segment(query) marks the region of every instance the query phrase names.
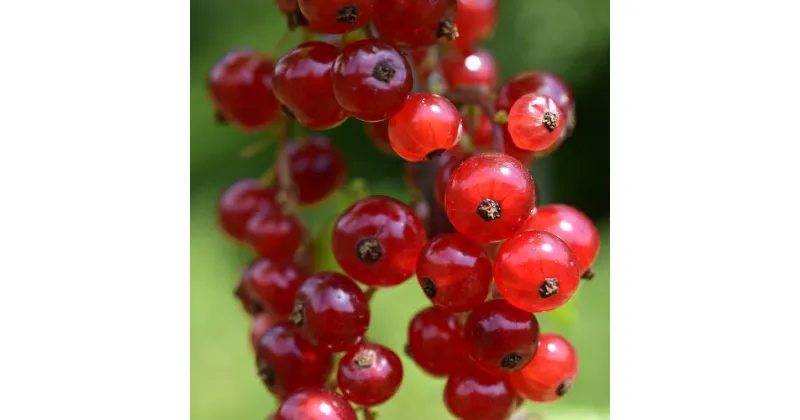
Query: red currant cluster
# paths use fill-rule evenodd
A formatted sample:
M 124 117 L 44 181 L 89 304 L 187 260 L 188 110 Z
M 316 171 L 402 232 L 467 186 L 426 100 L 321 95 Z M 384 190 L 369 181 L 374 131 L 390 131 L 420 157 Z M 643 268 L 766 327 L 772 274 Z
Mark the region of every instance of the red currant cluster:
M 537 206 L 536 185 L 528 169 L 534 159 L 551 153 L 569 136 L 576 122 L 572 93 L 560 78 L 545 72 L 527 72 L 511 78 L 497 90 L 497 66 L 491 53 L 475 45 L 490 35 L 495 25 L 496 0 L 275 0 L 291 29 L 302 28 L 307 39 L 275 61 L 253 50 L 237 50 L 224 56 L 210 72 L 209 88 L 219 119 L 245 131 L 261 131 L 272 126 L 282 127 L 276 166 L 262 178 L 237 181 L 222 194 L 218 209 L 220 226 L 230 237 L 251 247 L 260 258 L 245 269 L 235 293 L 253 319 L 252 338 L 259 377 L 282 404 L 273 419 L 356 419 L 355 403 L 368 419 L 375 415 L 369 409 L 392 398 L 403 379 L 403 366 L 396 352 L 366 338 L 371 315 L 370 299 L 377 290 L 396 286 L 416 275 L 422 292 L 433 305 L 417 313 L 409 323 L 406 353 L 428 375 L 447 378 L 443 399 L 451 414 L 463 419 L 507 419 L 523 400 L 551 402 L 568 392 L 577 375 L 577 355 L 569 342 L 557 334 L 541 334 L 535 314 L 558 309 L 574 295 L 582 277 L 589 279 L 599 248 L 598 232 L 591 220 L 575 208 L 562 204 Z M 340 125 L 350 117 L 364 121 L 368 135 L 378 148 L 406 159 L 405 179 L 414 198 L 411 206 L 388 196 L 360 197 L 337 217 L 330 240 L 332 252 L 342 272 L 315 271 L 311 240 L 295 210 L 324 201 L 344 186 L 347 163 L 328 138 L 320 134 L 294 135 L 295 127 L 320 131 Z

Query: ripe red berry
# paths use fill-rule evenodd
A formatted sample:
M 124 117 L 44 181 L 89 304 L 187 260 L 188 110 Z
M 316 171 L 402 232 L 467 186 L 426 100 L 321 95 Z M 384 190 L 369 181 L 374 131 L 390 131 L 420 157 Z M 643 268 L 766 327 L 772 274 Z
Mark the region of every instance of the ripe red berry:
M 388 135 L 388 126 L 389 122 L 388 119 L 383 121 L 368 123 L 364 124 L 368 137 L 377 148 L 382 151 L 388 153 L 393 153 Z
M 252 320 L 250 338 L 253 349 L 257 351 L 260 342 L 265 333 L 273 327 L 285 321 L 285 317 L 280 317 L 268 312 L 262 312 L 255 315 Z
M 291 260 L 275 259 L 260 259 L 251 264 L 242 275 L 241 284 L 246 292 L 251 298 L 267 311 L 280 317 L 287 317 L 293 311 L 293 302 L 296 292 L 309 274 L 305 269 Z
M 495 105 L 496 109 L 508 112 L 519 98 L 527 94 L 534 93 L 552 98 L 558 107 L 567 114 L 572 114 L 574 107 L 574 99 L 572 93 L 566 83 L 556 76 L 550 73 L 538 71 L 532 71 L 519 74 L 509 80 L 503 85 L 498 93 Z
M 515 145 L 525 150 L 544 151 L 551 147 L 562 135 L 564 128 L 564 115 L 551 98 L 533 93 L 522 96 L 512 107 L 508 117 L 508 131 Z
M 439 40 L 453 40 L 458 34 L 455 24 L 456 0 L 400 0 L 386 1 L 378 0 L 375 5 L 373 20 L 375 28 L 382 38 L 402 47 L 416 47 L 433 45 Z
M 218 203 L 218 221 L 224 232 L 235 240 L 242 241 L 246 240 L 246 229 L 248 220 L 256 213 L 265 208 L 275 208 L 275 198 L 277 193 L 276 189 L 264 187 L 257 179 L 243 179 L 233 184 L 226 189 L 221 196 Z
M 573 346 L 564 338 L 555 334 L 542 334 L 540 338 L 540 347 L 533 359 L 521 371 L 513 373 L 509 376 L 511 384 L 519 395 L 529 400 L 539 402 L 551 402 L 557 400 L 566 394 L 573 385 L 578 373 L 578 361 L 577 354 Z
M 448 378 L 444 392 L 444 400 L 449 411 L 458 418 L 464 420 L 506 420 L 515 407 L 516 394 L 506 376 L 496 376 L 477 367 L 472 367 L 466 370 L 458 372 Z
M 539 325 L 534 315 L 519 309 L 509 304 L 505 299 L 495 299 L 483 303 L 471 312 L 464 326 L 464 334 L 471 357 L 485 369 L 499 375 L 520 370 L 528 363 L 537 351 L 539 336 Z
M 496 22 L 496 0 L 458 0 L 458 7 L 455 21 L 459 31 L 459 36 L 455 41 L 456 45 L 463 50 L 467 50 L 472 48 L 479 42 L 491 36 L 494 30 Z
M 389 348 L 373 343 L 362 343 L 348 351 L 342 358 L 339 363 L 337 378 L 338 387 L 346 398 L 356 404 L 369 407 L 380 404 L 390 399 L 398 390 L 403 378 L 403 368 L 400 358 Z
M 317 41 L 313 41 L 300 44 L 281 58 L 276 65 L 273 83 L 273 90 L 276 96 L 298 122 L 311 129 L 320 130 L 328 129 L 337 126 L 346 120 L 349 114 L 338 104 L 334 95 L 331 74 L 334 61 L 339 53 L 339 49 L 330 44 Z
M 471 132 L 473 136 L 473 145 L 479 149 L 489 148 L 493 146 L 493 127 L 491 118 L 484 113 L 480 113 L 475 129 Z M 470 127 L 471 122 L 469 122 L 465 117 L 465 126 Z
M 442 206 L 435 202 L 430 202 L 419 198 L 415 198 L 410 205 L 423 223 L 429 240 L 441 234 L 450 233 L 454 233 L 455 230 L 448 218 L 446 213 Z
M 299 203 L 307 205 L 317 203 L 328 197 L 344 184 L 346 176 L 346 166 L 345 159 L 336 147 L 324 135 L 311 135 L 302 142 L 295 141 L 289 142 L 283 148 L 279 162 L 288 166 L 286 172 L 278 170 L 278 180 L 287 175 L 289 183 L 293 188 Z
M 591 266 L 595 261 L 599 252 L 600 242 L 598 230 L 590 218 L 576 208 L 563 204 L 551 204 L 539 208 L 524 224 L 521 230 L 542 230 L 554 234 L 567 243 L 577 259 L 580 272 L 584 273 L 584 277 L 591 276 L 590 271 Z
M 290 259 L 300 246 L 306 235 L 303 225 L 295 215 L 285 213 L 274 208 L 265 208 L 252 216 L 248 222 L 246 230 L 247 234 L 247 240 L 251 245 L 256 253 L 263 258 L 284 259 Z
M 299 7 L 303 14 L 308 20 L 310 28 L 316 32 L 330 34 L 342 34 L 350 32 L 363 26 L 369 22 L 373 13 L 373 6 L 376 0 L 298 0 Z
M 274 420 L 358 420 L 354 410 L 349 404 L 341 395 L 325 389 L 314 389 L 310 388 L 301 390 L 293 394 L 283 401 L 278 411 L 275 416 Z
M 479 49 L 471 52 L 462 52 L 458 50 L 450 50 L 449 53 L 444 55 L 441 60 L 441 66 L 444 78 L 449 88 L 475 88 L 487 91 L 493 91 L 496 87 L 498 69 L 493 55 L 487 49 Z
M 224 119 L 245 131 L 260 131 L 272 124 L 280 115 L 279 103 L 272 91 L 273 80 L 274 62 L 253 50 L 238 50 L 226 54 L 211 70 L 208 80 L 208 87 L 215 106 Z
M 462 327 L 455 315 L 433 307 L 429 307 L 420 311 L 414 316 L 409 325 L 407 351 L 410 356 L 421 369 L 432 376 L 441 377 L 461 372 L 472 364 L 467 355 L 466 344 L 464 340 Z
M 421 161 L 434 158 L 455 146 L 459 141 L 462 135 L 462 118 L 456 107 L 446 98 L 430 93 L 419 93 L 409 96 L 399 111 L 389 119 L 389 137 L 392 147 L 398 155 L 409 161 Z
M 294 310 L 290 318 L 303 334 L 313 344 L 324 350 L 333 352 L 344 351 L 360 343 L 368 327 L 370 318 L 370 312 L 367 300 L 361 289 L 349 278 L 341 274 L 332 272 L 318 272 L 307 279 L 298 291 L 294 303 Z
M 452 149 L 444 154 L 439 158 L 439 168 L 436 173 L 434 181 L 434 191 L 436 199 L 439 205 L 444 206 L 445 200 L 444 198 L 446 190 L 452 177 L 452 173 L 459 164 L 469 157 L 469 155 L 460 153 L 451 153 L 456 149 Z
M 566 243 L 553 234 L 542 231 L 522 231 L 509 238 L 500 248 L 495 260 L 494 270 L 495 282 L 500 292 L 508 302 L 518 308 L 531 313 L 548 311 L 558 308 L 568 301 L 577 289 L 580 279 L 579 265 L 574 254 Z
M 454 171 L 445 194 L 445 207 L 450 220 L 458 231 L 473 240 L 481 242 L 499 241 L 507 238 L 517 231 L 529 215 L 535 200 L 534 182 L 527 169 L 517 160 L 505 154 L 488 153 L 476 155 L 465 160 Z
M 489 257 L 480 245 L 471 241 L 459 233 L 440 235 L 431 240 L 421 251 L 417 263 L 417 278 L 425 294 L 435 306 L 446 311 L 456 313 L 471 310 L 486 300 L 492 278 L 492 267 Z
M 257 351 L 257 364 L 259 377 L 271 392 L 282 398 L 301 388 L 311 386 L 319 387 L 325 383 L 333 368 L 333 362 L 332 355 L 313 346 L 298 334 L 294 326 L 289 323 L 280 323 L 267 331 L 260 340 Z
M 334 93 L 339 104 L 354 117 L 364 121 L 379 121 L 387 119 L 399 110 L 406 98 L 412 92 L 413 82 L 411 68 L 406 60 L 397 49 L 384 41 L 373 39 L 364 39 L 350 43 L 343 47 L 334 64 L 332 74 Z
M 369 286 L 394 286 L 406 281 L 415 271 L 417 258 L 427 239 L 423 224 L 411 208 L 395 199 L 384 196 L 371 196 L 356 202 L 339 216 L 334 228 L 332 243 L 333 253 L 338 263 L 344 271 L 358 281 Z

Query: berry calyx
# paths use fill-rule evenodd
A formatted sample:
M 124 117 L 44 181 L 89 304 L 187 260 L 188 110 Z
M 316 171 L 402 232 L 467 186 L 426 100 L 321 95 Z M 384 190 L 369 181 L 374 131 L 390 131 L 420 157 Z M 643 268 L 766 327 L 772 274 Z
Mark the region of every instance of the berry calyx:
M 257 254 L 263 258 L 284 259 L 290 259 L 301 245 L 306 235 L 305 229 L 300 221 L 295 215 L 285 213 L 272 207 L 272 209 L 263 209 L 251 217 L 247 224 L 247 240 Z
M 467 356 L 466 344 L 464 340 L 462 327 L 455 315 L 433 307 L 429 307 L 418 312 L 412 319 L 409 325 L 407 351 L 410 356 L 421 369 L 432 376 L 441 377 L 450 375 L 469 367 L 471 363 Z
M 371 19 L 373 12 L 373 7 L 376 0 L 298 0 L 299 7 L 305 17 L 307 18 L 310 28 L 316 32 L 328 34 L 343 34 L 359 28 L 367 24 Z
M 537 351 L 539 336 L 539 325 L 534 315 L 516 308 L 503 299 L 496 299 L 482 303 L 471 312 L 464 326 L 464 334 L 471 357 L 485 369 L 499 375 L 520 370 L 528 363 Z
M 390 399 L 398 390 L 403 378 L 403 368 L 400 358 L 389 348 L 373 343 L 363 343 L 350 349 L 340 360 L 337 376 L 337 383 L 345 398 L 356 404 L 369 407 L 380 404 Z
M 473 367 L 464 371 L 456 373 L 448 378 L 444 392 L 444 400 L 450 413 L 460 419 L 467 420 L 506 420 L 515 407 L 516 394 L 506 376 L 496 376 L 477 367 Z
M 515 145 L 524 150 L 543 151 L 551 147 L 562 135 L 564 127 L 564 118 L 563 113 L 552 98 L 533 93 L 523 96 L 515 102 L 509 113 L 508 120 L 508 131 Z
M 493 91 L 496 86 L 498 69 L 493 55 L 487 49 L 479 49 L 472 52 L 468 52 L 464 53 L 457 50 L 452 50 L 443 56 L 441 62 L 441 66 L 444 78 L 449 88 L 453 89 L 462 88 L 478 89 L 488 92 Z
M 458 33 L 454 20 L 456 9 L 456 0 L 415 0 L 393 1 L 380 0 L 376 2 L 373 17 L 375 28 L 382 38 L 404 48 L 434 45 L 439 40 L 454 40 Z
M 342 396 L 330 390 L 319 388 L 311 388 L 301 390 L 289 396 L 286 400 L 282 402 L 278 411 L 275 415 L 274 420 L 358 420 L 354 410 Z
M 448 100 L 441 96 L 429 93 L 417 93 L 408 97 L 399 111 L 389 119 L 389 137 L 392 147 L 398 155 L 409 161 L 418 161 L 429 160 L 439 156 L 456 145 L 462 137 L 462 118 L 456 107 Z
M 329 196 L 344 184 L 346 177 L 346 165 L 344 157 L 325 135 L 311 135 L 302 142 L 293 141 L 286 144 L 283 149 L 279 161 L 287 166 L 285 171 L 278 171 L 279 183 L 283 176 L 287 176 L 289 185 L 294 189 L 295 195 L 299 203 L 306 205 L 318 203 Z
M 288 317 L 293 309 L 293 302 L 296 292 L 308 275 L 305 269 L 291 260 L 273 259 L 260 259 L 251 264 L 243 273 L 241 281 L 242 288 L 252 300 L 269 312 L 279 317 Z
M 554 234 L 567 243 L 575 255 L 579 265 L 579 270 L 586 278 L 599 253 L 600 242 L 598 230 L 590 218 L 574 207 L 564 204 L 551 204 L 539 208 L 524 224 L 521 230 L 542 230 Z
M 540 338 L 540 347 L 533 359 L 521 370 L 510 375 L 509 379 L 516 392 L 524 398 L 536 402 L 550 402 L 558 400 L 568 392 L 574 384 L 578 371 L 578 358 L 574 347 L 562 336 L 555 334 L 542 334 Z
M 220 197 L 217 210 L 218 222 L 225 233 L 237 241 L 244 241 L 246 237 L 246 230 L 249 219 L 256 213 L 265 208 L 276 209 L 275 201 L 277 190 L 265 187 L 257 179 L 243 179 L 229 186 Z

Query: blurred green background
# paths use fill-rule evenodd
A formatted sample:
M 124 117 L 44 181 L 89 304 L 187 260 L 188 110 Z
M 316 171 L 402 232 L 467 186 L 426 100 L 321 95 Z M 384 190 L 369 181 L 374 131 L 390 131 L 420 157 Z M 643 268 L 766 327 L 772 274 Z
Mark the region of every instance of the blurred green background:
M 562 202 L 574 205 L 595 219 L 601 230 L 602 251 L 595 269 L 595 281 L 584 283 L 570 305 L 563 310 L 539 317 L 544 331 L 557 331 L 571 340 L 579 351 L 580 373 L 572 392 L 555 404 L 527 406 L 529 410 L 542 414 L 545 419 L 608 419 L 609 397 L 609 242 L 608 229 L 609 199 L 609 3 L 605 0 L 500 0 L 500 14 L 495 36 L 484 43 L 497 57 L 503 80 L 521 71 L 540 69 L 558 74 L 570 85 L 576 98 L 577 131 L 554 155 L 537 161 L 531 169 L 541 189 L 541 203 Z M 271 52 L 285 31 L 285 23 L 271 0 L 191 0 L 191 418 L 198 420 L 263 420 L 274 410 L 274 402 L 256 376 L 249 341 L 249 322 L 231 293 L 250 254 L 229 244 L 215 226 L 215 202 L 222 190 L 238 178 L 259 176 L 273 160 L 271 151 L 247 160 L 240 158 L 241 150 L 266 135 L 247 135 L 214 124 L 212 109 L 205 92 L 205 76 L 215 61 L 229 49 L 248 46 Z M 401 179 L 402 160 L 376 151 L 364 134 L 360 123 L 352 119 L 328 133 L 348 158 L 349 178 L 367 178 L 370 192 L 390 194 L 404 200 L 408 196 Z M 375 294 L 375 310 L 369 336 L 402 354 L 408 320 L 428 302 L 413 279 L 402 286 Z M 441 401 L 444 381 L 426 377 L 403 355 L 406 376 L 397 396 L 377 409 L 381 419 L 451 419 Z M 312 230 L 319 235 L 344 202 L 333 198 L 322 207 L 302 214 Z

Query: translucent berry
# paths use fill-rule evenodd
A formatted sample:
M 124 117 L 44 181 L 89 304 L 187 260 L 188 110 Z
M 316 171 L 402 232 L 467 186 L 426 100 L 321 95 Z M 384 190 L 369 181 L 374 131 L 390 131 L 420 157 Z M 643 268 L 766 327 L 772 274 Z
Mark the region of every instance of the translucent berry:
M 441 377 L 464 371 L 472 364 L 467 355 L 466 343 L 463 336 L 463 329 L 455 315 L 433 307 L 429 307 L 420 311 L 414 316 L 409 325 L 407 350 L 410 356 L 421 369 L 432 376 Z
M 439 167 L 436 173 L 434 183 L 434 191 L 436 199 L 439 205 L 443 206 L 445 202 L 445 193 L 452 177 L 452 174 L 456 167 L 471 155 L 456 153 L 451 153 L 455 148 L 450 151 L 444 153 L 439 159 Z
M 495 259 L 494 274 L 498 289 L 508 302 L 518 308 L 531 313 L 548 311 L 558 308 L 568 301 L 577 289 L 580 279 L 579 265 L 576 257 L 567 244 L 556 236 L 545 231 L 521 231 L 502 244 Z
M 354 410 L 342 396 L 330 390 L 319 388 L 311 388 L 301 390 L 289 396 L 281 405 L 273 420 L 358 420 Z
M 398 390 L 403 378 L 403 368 L 400 358 L 389 348 L 373 343 L 363 343 L 351 349 L 340 359 L 337 376 L 337 384 L 345 398 L 356 404 L 369 407 L 380 404 L 390 399 Z
M 396 153 L 405 159 L 411 161 L 421 161 L 437 157 L 457 144 L 462 136 L 462 118 L 456 107 L 446 98 L 430 93 L 419 93 L 409 96 L 399 111 L 389 119 L 389 138 L 392 146 Z
M 574 347 L 564 338 L 555 334 L 542 334 L 540 338 L 540 347 L 533 359 L 521 371 L 513 373 L 509 376 L 510 381 L 517 393 L 526 399 L 538 402 L 551 402 L 559 399 L 569 391 L 577 377 L 578 369 L 578 358 Z
M 335 34 L 343 34 L 359 28 L 367 24 L 371 19 L 373 12 L 373 6 L 378 0 L 298 0 L 299 8 L 308 21 L 311 29 L 318 33 Z
M 377 148 L 382 151 L 388 153 L 393 153 L 388 135 L 388 119 L 383 121 L 368 123 L 364 124 L 368 137 Z
M 250 337 L 253 348 L 257 351 L 260 342 L 265 333 L 274 326 L 286 321 L 285 317 L 280 317 L 268 312 L 262 312 L 255 315 L 252 320 Z
M 381 37 L 401 47 L 416 47 L 433 45 L 440 40 L 444 41 L 454 39 L 459 35 L 455 23 L 456 0 L 401 0 L 387 1 L 377 0 L 375 6 L 373 22 Z
M 324 350 L 333 352 L 344 351 L 360 343 L 369 324 L 370 314 L 368 303 L 364 294 L 358 286 L 349 278 L 341 274 L 332 272 L 318 272 L 307 279 L 297 293 L 294 303 L 294 310 L 290 317 L 292 321 L 313 344 Z
M 260 259 L 251 264 L 242 274 L 241 285 L 251 298 L 267 311 L 277 316 L 286 318 L 293 311 L 293 302 L 296 292 L 309 274 L 305 269 L 291 260 L 277 259 Z
M 515 145 L 524 150 L 543 151 L 551 147 L 562 135 L 565 121 L 563 113 L 551 98 L 534 93 L 522 96 L 512 107 L 508 117 L 508 131 Z
M 310 136 L 301 142 L 293 141 L 287 143 L 283 149 L 279 162 L 287 164 L 286 175 L 282 175 L 282 171 L 278 170 L 278 179 L 288 175 L 289 183 L 293 188 L 299 203 L 307 205 L 317 203 L 328 197 L 345 183 L 346 175 L 346 166 L 345 159 L 336 147 L 324 136 L 316 134 Z
M 486 300 L 492 278 L 492 268 L 490 259 L 481 246 L 458 233 L 438 235 L 423 248 L 417 262 L 417 278 L 423 291 L 435 306 L 446 311 L 456 313 L 471 310 Z
M 282 398 L 303 387 L 320 387 L 325 383 L 333 368 L 333 360 L 331 354 L 314 347 L 306 340 L 298 334 L 294 326 L 289 323 L 281 323 L 271 328 L 262 336 L 257 349 L 257 362 L 258 374 L 262 381 L 272 393 Z
M 454 171 L 445 195 L 445 207 L 450 220 L 458 231 L 473 240 L 481 242 L 499 241 L 507 238 L 517 231 L 528 216 L 534 204 L 535 194 L 533 180 L 527 169 L 517 160 L 505 154 L 488 153 L 473 156 L 461 163 Z
M 490 37 L 493 34 L 496 23 L 497 5 L 497 0 L 458 0 L 458 7 L 455 21 L 459 31 L 459 36 L 455 41 L 456 45 L 463 50 L 467 50 L 472 48 L 479 42 Z
M 471 357 L 485 369 L 496 374 L 501 375 L 520 370 L 528 363 L 537 351 L 539 336 L 539 325 L 534 315 L 519 309 L 509 304 L 505 299 L 494 299 L 483 303 L 471 312 L 464 326 L 464 334 Z
M 395 199 L 384 196 L 371 196 L 356 202 L 341 214 L 336 222 L 333 233 L 332 247 L 335 258 L 344 271 L 358 281 L 369 286 L 380 286 L 384 287 L 397 285 L 405 281 L 414 273 L 419 252 L 427 240 L 423 224 L 411 208 Z
M 263 258 L 282 259 L 290 259 L 298 249 L 304 240 L 306 235 L 305 229 L 299 219 L 293 214 L 288 214 L 274 208 L 266 208 L 253 215 L 248 222 L 246 230 L 247 234 L 247 240 L 257 254 Z
M 497 110 L 509 112 L 516 101 L 526 94 L 534 93 L 552 98 L 560 110 L 564 113 L 566 117 L 563 123 L 565 127 L 564 134 L 552 147 L 541 154 L 549 153 L 567 137 L 575 124 L 574 98 L 569 88 L 565 82 L 553 74 L 540 71 L 532 71 L 519 74 L 509 80 L 503 85 L 498 93 L 495 105 Z
M 491 118 L 484 113 L 480 113 L 475 129 L 471 132 L 473 136 L 473 144 L 475 148 L 482 149 L 491 148 L 493 145 L 494 138 L 492 122 Z M 465 118 L 465 126 L 470 127 L 468 120 Z
M 257 179 L 243 179 L 231 185 L 224 191 L 219 200 L 217 213 L 219 223 L 225 233 L 237 241 L 244 241 L 246 237 L 246 229 L 248 221 L 254 214 L 265 208 L 274 209 L 277 190 L 265 187 Z
M 458 372 L 448 378 L 444 392 L 444 401 L 450 413 L 462 420 L 506 420 L 515 407 L 516 394 L 506 376 L 496 376 L 477 367 L 472 367 L 463 371 Z
M 526 221 L 521 230 L 542 230 L 554 234 L 567 243 L 577 259 L 580 271 L 584 277 L 592 277 L 590 267 L 595 261 L 599 252 L 600 242 L 598 230 L 590 218 L 579 210 L 571 206 L 563 204 L 552 204 L 541 207 Z
M 494 57 L 487 49 L 479 49 L 471 52 L 463 52 L 456 50 L 450 50 L 450 52 L 442 57 L 441 66 L 445 81 L 450 88 L 475 88 L 487 91 L 492 91 L 496 88 L 498 71 Z

